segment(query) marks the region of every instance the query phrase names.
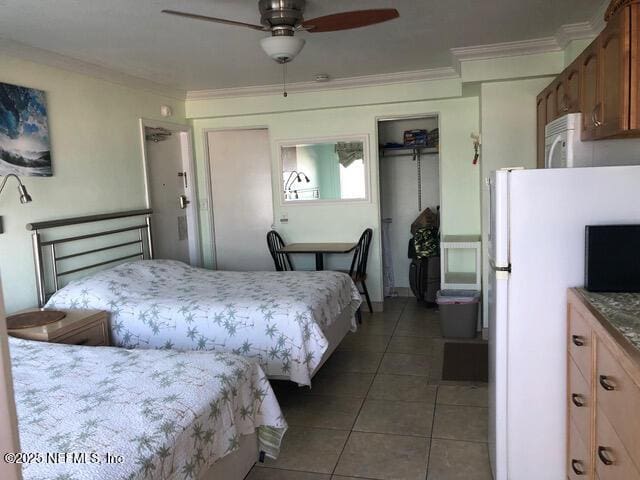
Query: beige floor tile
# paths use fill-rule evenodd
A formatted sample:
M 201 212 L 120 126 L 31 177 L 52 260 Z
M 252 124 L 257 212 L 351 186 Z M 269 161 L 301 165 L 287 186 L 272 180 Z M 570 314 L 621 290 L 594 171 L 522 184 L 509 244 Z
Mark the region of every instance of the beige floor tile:
M 364 335 L 392 335 L 398 321 L 399 312 L 397 315 L 375 314 L 367 316 L 363 315 L 363 323 L 358 325 L 357 333 Z
M 266 459 L 265 464 L 257 464 L 260 468 L 272 467 L 309 472 L 331 474 L 334 469 L 349 435 L 349 431 L 332 430 L 290 426 L 285 435 L 278 460 Z
M 363 477 L 349 477 L 343 476 L 335 475 L 331 477 L 331 480 L 374 480 L 372 479 L 367 479 Z
M 407 318 L 411 317 L 417 319 L 440 319 L 440 313 L 437 308 L 431 307 L 427 307 L 424 303 L 414 302 L 408 302 L 404 309 L 403 308 L 402 317 Z
M 354 431 L 403 435 L 430 436 L 433 419 L 434 408 L 433 404 L 391 401 L 367 399 L 364 403 L 353 428 Z
M 385 353 L 380 366 L 379 373 L 406 375 L 416 375 L 428 377 L 429 373 L 429 365 L 430 363 L 428 355 L 420 355 L 393 353 Z
M 436 407 L 432 437 L 436 438 L 467 441 L 488 442 L 488 412 L 487 408 L 463 406 L 437 405 Z
M 335 372 L 327 371 L 325 372 L 319 372 L 312 380 L 312 388 L 304 387 L 299 388 L 302 394 L 313 395 L 327 395 L 365 398 L 374 378 L 374 373 L 361 373 Z
M 376 373 L 383 355 L 381 352 L 365 352 L 341 350 L 334 352 L 321 369 L 319 373 L 338 373 L 342 372 L 357 373 Z
M 432 348 L 432 344 L 428 338 L 407 336 L 393 336 L 388 344 L 387 351 L 394 353 L 419 354 L 428 354 Z
M 429 377 L 430 381 L 439 382 L 442 378 L 442 373 L 444 357 L 444 346 L 445 340 L 440 338 L 429 338 L 430 345 L 430 349 L 428 354 L 430 366 L 429 373 Z
M 492 476 L 489 463 L 487 444 L 437 439 L 432 439 L 427 480 L 492 480 Z
M 358 332 L 356 333 L 349 333 L 342 341 L 338 347 L 338 350 L 366 351 L 375 352 L 385 352 L 391 338 L 391 335 L 368 335 Z
M 429 338 L 441 338 L 442 336 L 440 325 L 438 321 L 433 319 L 405 319 L 401 318 L 398 322 L 394 331 L 394 336 L 405 336 Z
M 387 311 L 395 309 L 404 309 L 409 302 L 410 298 L 408 297 L 403 297 L 397 296 L 399 297 L 391 297 L 385 298 L 384 305 L 384 310 Z
M 441 385 L 438 390 L 437 404 L 458 405 L 466 406 L 487 407 L 488 405 L 488 385 L 479 386 L 447 385 Z
M 338 475 L 360 477 L 384 480 L 425 480 L 426 470 L 429 447 L 429 439 L 421 437 L 415 437 L 356 432 L 352 432 L 334 473 Z
M 341 430 L 351 430 L 363 402 L 363 398 L 314 395 L 296 395 L 288 398 L 280 404 L 288 424 L 292 425 L 321 428 L 329 428 Z
M 264 468 L 254 467 L 245 480 L 328 480 L 332 477 L 327 474 L 322 474 L 279 469 L 273 468 Z
M 414 402 L 435 403 L 437 387 L 428 383 L 428 378 L 420 376 L 404 375 L 376 374 L 367 398 L 381 400 Z

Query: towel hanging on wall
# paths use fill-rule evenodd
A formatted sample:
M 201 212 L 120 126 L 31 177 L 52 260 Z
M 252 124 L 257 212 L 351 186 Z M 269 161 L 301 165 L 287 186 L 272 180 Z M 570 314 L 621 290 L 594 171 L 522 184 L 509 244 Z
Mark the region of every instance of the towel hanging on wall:
M 338 156 L 339 162 L 342 166 L 346 168 L 350 165 L 355 161 L 363 158 L 363 142 L 338 142 L 336 145 L 335 150 Z

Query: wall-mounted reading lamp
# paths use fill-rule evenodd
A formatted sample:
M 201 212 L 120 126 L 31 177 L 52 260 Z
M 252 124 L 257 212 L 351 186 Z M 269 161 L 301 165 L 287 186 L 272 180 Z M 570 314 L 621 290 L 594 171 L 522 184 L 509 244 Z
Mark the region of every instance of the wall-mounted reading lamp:
M 18 183 L 18 188 L 20 203 L 24 204 L 32 202 L 32 198 L 18 176 L 14 174 L 6 174 L 4 178 L 0 184 L 0 194 L 1 194 L 9 178 L 11 177 L 15 178 Z M 4 232 L 2 222 L 2 217 L 0 217 L 0 234 Z
M 303 182 L 303 179 L 307 183 L 311 182 L 309 178 L 305 173 L 296 171 L 291 171 L 290 175 L 284 185 L 285 197 L 288 193 L 290 199 L 292 193 L 292 189 L 293 183 L 297 181 L 299 183 Z M 293 191 L 296 200 L 298 197 L 297 191 Z

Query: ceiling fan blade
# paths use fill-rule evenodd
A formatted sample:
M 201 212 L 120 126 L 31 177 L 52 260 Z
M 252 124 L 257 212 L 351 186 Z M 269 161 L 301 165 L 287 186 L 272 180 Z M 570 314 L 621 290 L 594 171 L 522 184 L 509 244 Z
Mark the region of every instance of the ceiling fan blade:
M 388 21 L 399 17 L 399 12 L 395 9 L 372 9 L 364 10 L 352 11 L 328 15 L 304 21 L 302 25 L 304 29 L 312 33 L 317 33 L 337 31 L 358 28 Z
M 269 31 L 269 29 L 263 26 L 259 25 L 250 24 L 242 22 L 235 21 L 213 17 L 206 16 L 202 15 L 165 9 L 161 11 L 163 13 L 193 19 L 206 21 L 234 26 L 239 26 L 249 28 L 254 30 L 263 31 Z

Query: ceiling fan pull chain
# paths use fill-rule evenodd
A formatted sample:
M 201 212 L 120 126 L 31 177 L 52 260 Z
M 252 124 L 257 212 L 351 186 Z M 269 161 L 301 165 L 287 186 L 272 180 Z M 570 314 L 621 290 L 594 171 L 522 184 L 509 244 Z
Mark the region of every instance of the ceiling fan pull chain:
M 283 63 L 283 95 L 285 98 L 289 96 L 288 95 L 286 88 L 286 82 L 287 68 L 287 64 L 285 63 Z

